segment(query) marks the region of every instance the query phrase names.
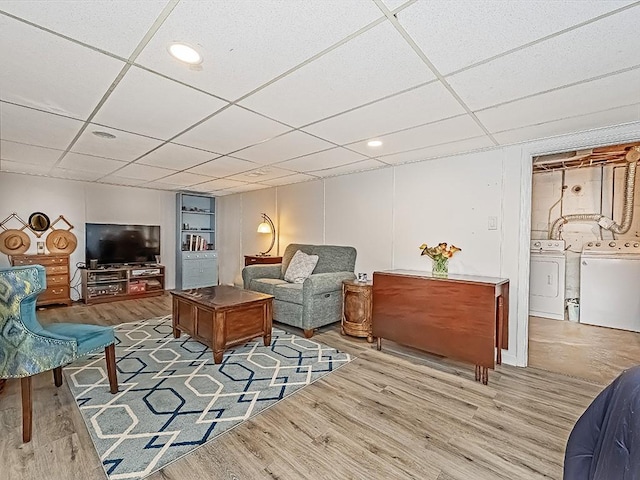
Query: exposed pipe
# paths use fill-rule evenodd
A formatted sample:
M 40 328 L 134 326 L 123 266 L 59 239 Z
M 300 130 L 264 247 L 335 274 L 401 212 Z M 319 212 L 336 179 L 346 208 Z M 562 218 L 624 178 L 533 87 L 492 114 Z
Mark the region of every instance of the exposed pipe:
M 617 234 L 623 234 L 629 231 L 633 217 L 635 186 L 635 179 L 638 159 L 640 161 L 640 147 L 636 146 L 628 151 L 625 157 L 627 164 L 625 171 L 625 189 L 622 219 L 621 223 L 619 224 L 601 214 L 577 214 L 565 215 L 555 220 L 552 226 L 550 234 L 550 239 L 560 239 L 560 227 L 565 224 L 571 222 L 596 222 L 603 228 Z

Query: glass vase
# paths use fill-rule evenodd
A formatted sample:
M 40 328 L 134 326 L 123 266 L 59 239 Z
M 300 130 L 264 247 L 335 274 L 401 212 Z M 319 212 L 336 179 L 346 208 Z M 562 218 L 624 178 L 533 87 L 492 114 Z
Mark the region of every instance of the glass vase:
M 442 277 L 448 277 L 448 258 L 444 257 L 433 257 L 432 272 L 433 276 Z

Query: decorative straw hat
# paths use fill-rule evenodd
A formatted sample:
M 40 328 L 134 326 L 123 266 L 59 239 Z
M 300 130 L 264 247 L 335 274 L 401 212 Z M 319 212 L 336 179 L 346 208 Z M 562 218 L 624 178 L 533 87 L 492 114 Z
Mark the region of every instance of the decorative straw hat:
M 46 246 L 50 253 L 55 254 L 70 254 L 77 248 L 77 239 L 75 235 L 69 231 L 60 229 L 62 230 L 55 230 L 48 234 L 46 238 Z
M 30 240 L 27 234 L 21 230 L 13 229 L 9 229 L 0 233 L 0 251 L 5 254 L 9 255 L 13 255 L 25 253 L 29 248 L 30 244 Z

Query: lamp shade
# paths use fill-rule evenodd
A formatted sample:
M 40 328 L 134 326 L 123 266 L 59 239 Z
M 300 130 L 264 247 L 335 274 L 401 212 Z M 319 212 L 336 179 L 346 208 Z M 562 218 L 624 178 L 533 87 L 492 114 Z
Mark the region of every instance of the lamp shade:
M 275 227 L 272 221 L 266 213 L 261 213 L 263 221 L 259 225 L 257 231 L 259 233 L 271 233 L 271 243 L 269 247 L 266 251 L 262 252 L 261 251 L 259 255 L 265 256 L 269 254 L 268 253 L 273 247 L 275 243 L 276 233 Z
M 264 222 L 263 222 L 259 224 L 257 231 L 259 233 L 270 233 L 272 232 L 271 228 L 268 223 Z

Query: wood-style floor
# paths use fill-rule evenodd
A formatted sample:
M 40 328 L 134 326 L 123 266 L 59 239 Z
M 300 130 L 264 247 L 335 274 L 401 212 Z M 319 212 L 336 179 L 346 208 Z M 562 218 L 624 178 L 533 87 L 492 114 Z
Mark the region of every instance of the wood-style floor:
M 640 333 L 538 317 L 530 317 L 529 330 L 529 366 L 567 375 L 593 380 L 607 385 L 625 369 L 640 364 Z
M 336 325 L 323 329 L 313 338 L 354 355 L 357 359 L 148 478 L 153 480 L 240 479 L 361 479 L 494 480 L 561 479 L 565 442 L 576 419 L 602 388 L 602 382 L 581 379 L 532 368 L 499 367 L 490 373 L 487 387 L 473 381 L 473 366 L 454 363 L 384 342 L 380 352 L 364 340 L 341 336 Z M 34 378 L 34 427 L 32 443 L 22 445 L 19 382 L 9 381 L 0 400 L 0 478 L 10 480 L 88 480 L 105 478 L 98 456 L 66 383 L 56 390 L 51 375 L 42 374 Z M 171 301 L 168 296 L 91 306 L 78 305 L 38 311 L 42 322 L 63 321 L 114 324 L 169 314 Z

